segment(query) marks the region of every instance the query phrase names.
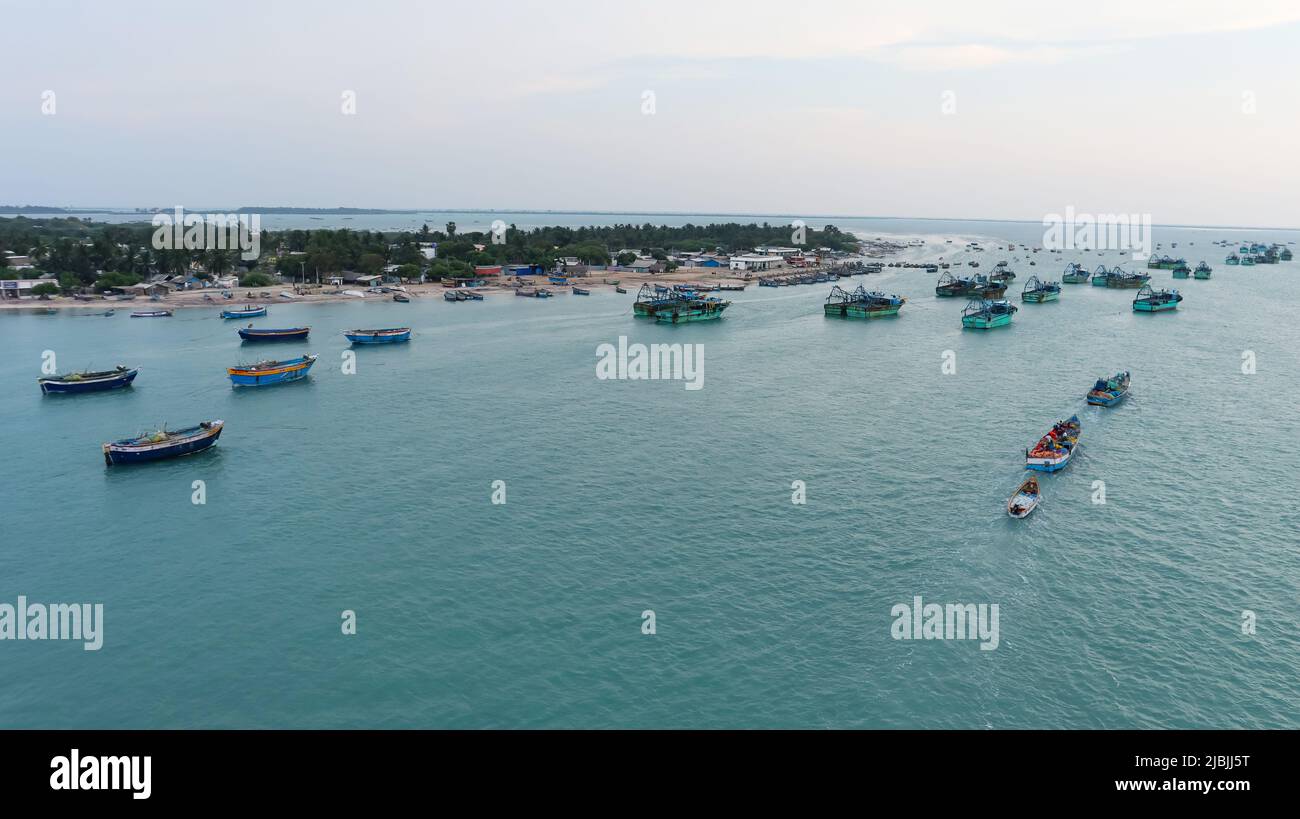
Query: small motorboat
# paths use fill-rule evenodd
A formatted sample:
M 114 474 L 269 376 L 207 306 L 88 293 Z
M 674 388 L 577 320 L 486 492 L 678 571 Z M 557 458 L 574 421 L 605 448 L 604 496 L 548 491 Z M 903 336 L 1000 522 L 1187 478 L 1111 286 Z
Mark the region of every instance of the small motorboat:
M 151 310 L 149 311 L 135 311 L 130 314 L 130 317 L 135 318 L 149 318 L 170 317 L 174 314 L 169 310 Z
M 255 305 L 249 304 L 241 308 L 229 310 L 223 310 L 220 315 L 224 319 L 235 319 L 261 317 L 267 315 L 267 308 L 263 305 Z
M 239 366 L 226 369 L 233 386 L 263 386 L 299 380 L 306 377 L 317 359 L 316 355 L 307 355 L 290 360 L 280 361 L 270 360 L 251 365 Z
M 1046 472 L 1055 472 L 1065 467 L 1076 450 L 1081 432 L 1081 423 L 1076 415 L 1066 421 L 1056 423 L 1050 431 L 1038 441 L 1032 449 L 1026 451 L 1026 467 L 1031 470 Z
M 38 383 L 43 393 L 82 393 L 115 389 L 130 386 L 138 374 L 138 368 L 127 368 L 120 365 L 113 370 L 92 372 L 88 371 L 38 378 Z
M 386 328 L 384 329 L 360 329 L 345 331 L 344 335 L 352 344 L 377 344 L 406 342 L 410 340 L 411 328 Z
M 1130 380 L 1130 373 L 1126 371 L 1117 374 L 1109 379 L 1099 379 L 1086 397 L 1087 403 L 1091 405 L 1106 407 L 1114 406 L 1123 400 L 1129 390 Z
M 574 295 L 590 295 L 590 291 L 586 289 L 575 286 L 571 288 Z
M 223 429 L 223 422 L 219 420 L 204 421 L 193 427 L 175 431 L 160 430 L 153 433 L 103 444 L 102 449 L 107 465 L 143 462 L 181 456 L 205 450 L 215 444 Z
M 1020 485 L 1016 492 L 1007 502 L 1007 511 L 1010 516 L 1017 519 L 1022 519 L 1028 516 L 1037 506 L 1041 499 L 1041 492 L 1037 478 L 1031 475 Z
M 239 336 L 246 341 L 285 341 L 306 339 L 310 331 L 310 327 L 271 329 L 253 328 L 251 324 L 247 328 L 243 328 L 238 331 Z

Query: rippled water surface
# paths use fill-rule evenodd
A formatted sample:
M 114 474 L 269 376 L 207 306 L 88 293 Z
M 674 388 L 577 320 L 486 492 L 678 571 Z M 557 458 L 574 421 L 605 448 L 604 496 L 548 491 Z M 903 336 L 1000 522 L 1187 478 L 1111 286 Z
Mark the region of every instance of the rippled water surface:
M 1221 249 L 1204 247 L 1215 278 L 1176 282 L 1187 299 L 1174 315 L 1134 315 L 1130 292 L 1067 284 L 1060 303 L 1022 306 L 1012 327 L 983 333 L 960 330 L 961 301 L 933 298 L 934 275 L 904 269 L 856 280 L 909 298 L 899 318 L 872 322 L 826 320 L 820 307 L 830 285 L 745 291 L 720 322 L 665 328 L 630 316 L 631 295 L 411 303 L 274 304 L 263 326 L 311 325 L 311 343 L 273 348 L 321 355 L 309 382 L 234 392 L 223 369 L 272 349 L 240 347 L 233 325 L 206 309 L 180 310 L 172 320 L 0 314 L 0 445 L 4 454 L 0 601 L 103 602 L 106 621 L 102 651 L 56 642 L 1 642 L 0 724 L 7 726 L 252 727 L 416 726 L 1163 727 L 1300 726 L 1299 456 L 1292 423 L 1300 397 L 1300 267 L 1225 268 Z M 705 386 L 597 380 L 595 348 L 618 339 L 704 344 Z M 894 641 L 890 608 L 920 595 L 928 602 L 998 603 L 1001 644 L 990 652 L 969 641 Z M 202 455 L 137 468 L 104 467 L 99 444 L 164 422 L 179 427 L 210 417 L 227 421 L 219 446 Z M 1078 412 L 1084 425 L 1081 453 L 1064 472 L 1044 478 L 1045 502 L 1027 521 L 1010 521 L 1002 506 L 1020 478 L 1024 449 L 1056 420 Z M 134 389 L 98 395 L 43 398 L 35 385 L 43 350 L 55 350 L 61 368 L 142 366 Z M 413 326 L 410 345 L 356 350 L 357 374 L 342 373 L 345 327 Z M 1133 394 L 1117 409 L 1086 408 L 1082 395 L 1098 375 L 1132 370 Z M 1017 255 L 1014 298 L 1032 272 L 1059 279 L 1063 256 L 984 252 L 982 266 Z M 340 634 L 340 612 L 357 612 L 358 635 Z M 206 481 L 207 505 L 191 504 L 192 481 Z M 807 505 L 791 504 L 791 482 L 806 482 Z M 642 611 L 655 611 L 657 635 L 641 634 Z M 507 503 L 489 502 L 495 480 L 506 481 Z M 1239 627 L 1246 609 L 1258 615 L 1253 637 Z M 944 351 L 955 353 L 956 374 L 941 373 Z M 1241 373 L 1245 350 L 1257 358 L 1256 374 Z M 1105 481 L 1105 505 L 1094 504 L 1094 481 Z

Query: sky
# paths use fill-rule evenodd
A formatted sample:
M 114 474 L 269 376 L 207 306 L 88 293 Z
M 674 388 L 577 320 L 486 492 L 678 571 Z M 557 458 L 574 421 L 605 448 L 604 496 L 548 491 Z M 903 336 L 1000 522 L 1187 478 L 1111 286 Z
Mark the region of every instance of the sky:
M 213 3 L 0 1 L 6 50 L 0 81 L 0 204 L 189 208 L 255 206 L 592 210 L 1028 219 L 1061 212 L 1150 214 L 1154 223 L 1300 228 L 1300 2 L 1097 0 L 1084 4 L 782 0 L 459 2 L 232 0 Z

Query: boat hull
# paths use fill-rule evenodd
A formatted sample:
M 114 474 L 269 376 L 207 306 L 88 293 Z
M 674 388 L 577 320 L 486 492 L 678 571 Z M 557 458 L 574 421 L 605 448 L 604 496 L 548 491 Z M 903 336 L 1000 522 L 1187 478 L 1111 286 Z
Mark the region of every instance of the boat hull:
M 990 329 L 1010 325 L 1013 317 L 1009 314 L 1003 314 L 990 317 L 978 316 L 965 316 L 961 319 L 963 328 L 972 329 Z
M 1022 297 L 1024 302 L 1029 303 L 1044 303 L 1059 300 L 1060 295 L 1059 291 L 1049 291 L 1045 292 L 1032 292 L 1024 293 Z
M 226 319 L 236 319 L 260 317 L 267 315 L 267 309 L 264 307 L 257 310 L 239 311 L 222 311 L 221 318 Z
M 386 344 L 406 342 L 410 341 L 411 331 L 408 329 L 403 332 L 393 333 L 378 332 L 374 333 L 345 333 L 345 337 L 353 344 Z
M 179 457 L 203 451 L 216 444 L 223 429 L 222 421 L 214 421 L 212 427 L 180 440 L 161 442 L 157 444 L 135 444 L 107 443 L 103 445 L 103 452 L 107 465 L 133 464 Z
M 1166 302 L 1162 303 L 1144 302 L 1135 302 L 1132 309 L 1137 312 L 1146 312 L 1151 313 L 1171 311 L 1176 310 L 1178 306 L 1178 302 Z
M 714 320 L 722 317 L 722 310 L 665 310 L 655 313 L 655 319 L 657 323 L 675 324 Z
M 240 338 L 246 341 L 281 341 L 302 340 L 308 338 L 310 328 L 270 329 L 261 330 L 244 328 L 238 331 Z
M 1073 447 L 1069 452 L 1059 457 L 1049 458 L 1026 457 L 1026 468 L 1031 470 L 1043 472 L 1054 472 L 1063 469 L 1068 463 L 1073 453 Z
M 1211 273 L 1198 273 L 1194 275 L 1194 279 L 1201 280 L 1207 280 L 1211 278 Z
M 131 385 L 138 374 L 138 369 L 132 369 L 116 375 L 95 379 L 88 379 L 74 382 L 60 381 L 40 380 L 39 384 L 43 393 L 50 394 L 73 394 L 95 392 L 123 388 Z
M 272 369 L 260 370 L 255 370 L 240 368 L 228 368 L 227 373 L 234 387 L 248 387 L 267 386 L 301 380 L 308 375 L 316 359 L 313 358 L 291 362 L 287 362 L 285 366 Z

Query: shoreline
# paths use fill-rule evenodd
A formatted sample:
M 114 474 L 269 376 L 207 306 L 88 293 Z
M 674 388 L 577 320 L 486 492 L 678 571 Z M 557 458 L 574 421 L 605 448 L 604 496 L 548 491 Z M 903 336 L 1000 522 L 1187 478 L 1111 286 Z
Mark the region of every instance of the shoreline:
M 295 284 L 285 284 L 268 288 L 232 289 L 233 299 L 223 299 L 216 288 L 171 293 L 157 302 L 141 295 L 129 300 L 99 297 L 88 301 L 60 295 L 44 300 L 33 298 L 0 300 L 0 311 L 25 311 L 96 309 L 119 309 L 123 310 L 213 308 L 250 303 L 277 304 L 326 303 L 353 301 L 360 302 L 392 302 L 392 293 L 366 293 L 363 297 L 337 292 L 332 288 L 309 286 L 307 292 L 297 293 L 293 299 L 282 298 L 281 292 L 294 292 Z M 726 284 L 756 284 L 758 277 L 733 275 L 733 271 L 715 272 L 713 268 L 681 268 L 671 272 L 659 274 L 619 273 L 606 276 L 571 277 L 569 285 L 550 284 L 544 276 L 531 277 L 539 280 L 531 282 L 524 278 L 524 286 L 546 287 L 558 295 L 575 285 L 586 289 L 614 291 L 614 280 L 627 289 L 638 288 L 643 284 L 655 282 L 677 284 L 690 282 Z M 402 289 L 414 299 L 438 299 L 447 289 L 441 283 L 403 284 Z M 513 296 L 516 288 L 506 284 L 516 280 L 512 277 L 470 290 L 486 297 Z M 796 272 L 799 268 L 791 268 L 781 272 Z M 213 301 L 204 300 L 204 295 L 213 296 Z

